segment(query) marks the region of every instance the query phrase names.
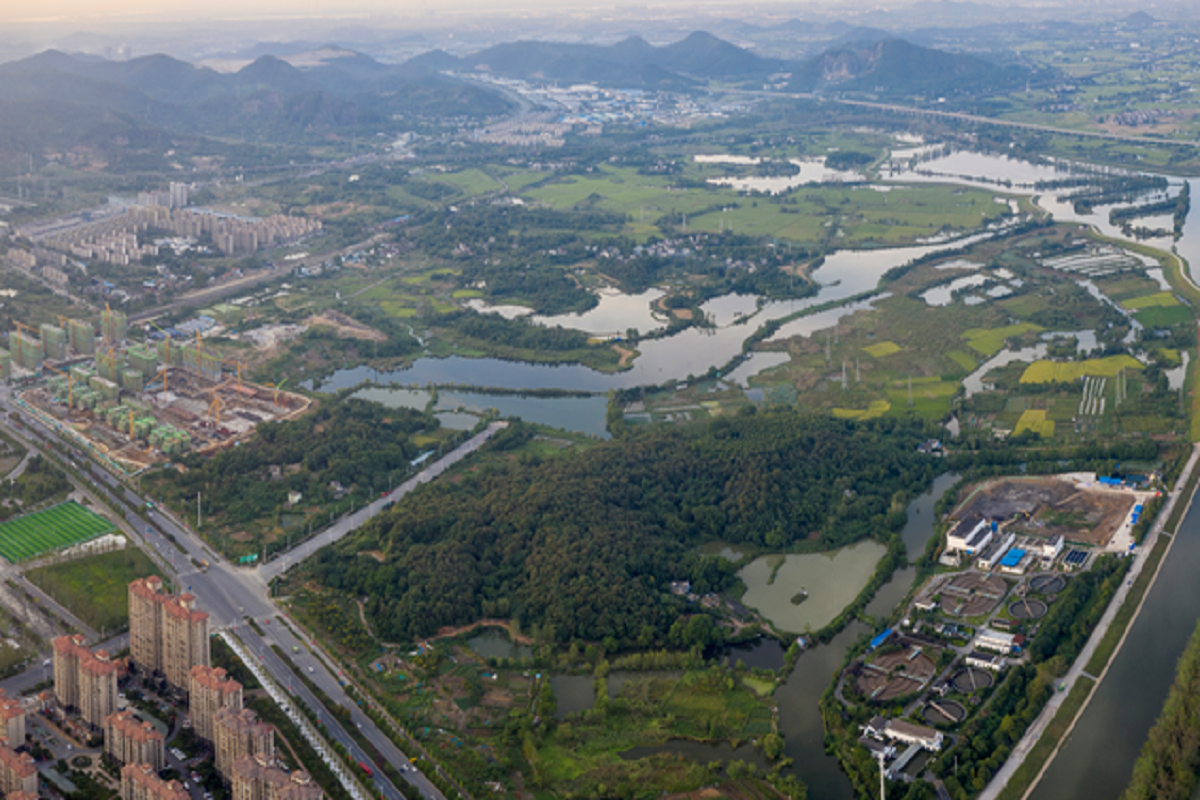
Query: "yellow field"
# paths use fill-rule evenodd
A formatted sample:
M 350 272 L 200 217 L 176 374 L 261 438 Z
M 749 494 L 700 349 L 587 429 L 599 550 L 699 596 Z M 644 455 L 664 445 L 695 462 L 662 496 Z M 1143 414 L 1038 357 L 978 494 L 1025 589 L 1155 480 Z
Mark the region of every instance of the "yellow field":
M 1176 297 L 1169 291 L 1165 291 L 1123 301 L 1122 305 L 1131 311 L 1144 309 L 1154 307 L 1169 307 L 1181 305 Z
M 986 329 L 978 328 L 967 330 L 962 335 L 970 348 L 986 356 L 992 356 L 1004 348 L 1006 340 L 1032 331 L 1037 332 L 1044 330 L 1041 326 L 1030 323 L 1022 323 L 994 329 Z
M 1080 362 L 1067 362 L 1063 363 L 1040 360 L 1030 365 L 1025 371 L 1020 379 L 1021 383 L 1073 382 L 1084 376 L 1107 377 L 1114 377 L 1123 369 L 1142 369 L 1143 365 L 1135 359 L 1126 355 L 1121 355 L 1098 359 L 1091 359 Z
M 1047 410 L 1029 410 L 1023 411 L 1014 433 L 1019 434 L 1026 430 L 1031 430 L 1044 438 L 1049 438 L 1053 436 L 1055 428 L 1055 421 L 1046 419 Z
M 857 419 L 864 420 L 877 418 L 888 412 L 892 406 L 887 400 L 876 400 L 871 402 L 867 409 L 834 408 L 833 411 L 834 416 L 841 419 Z
M 884 341 L 869 346 L 863 347 L 864 351 L 876 358 L 881 358 L 898 352 L 902 349 L 892 341 Z

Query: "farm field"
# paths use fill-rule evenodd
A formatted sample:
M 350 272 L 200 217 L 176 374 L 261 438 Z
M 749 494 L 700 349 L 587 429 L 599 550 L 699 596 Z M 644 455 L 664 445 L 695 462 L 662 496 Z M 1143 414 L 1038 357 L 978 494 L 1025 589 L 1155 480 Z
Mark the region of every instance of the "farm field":
M 113 529 L 113 523 L 72 501 L 0 524 L 0 555 L 11 563 L 19 563 L 48 552 L 95 538 Z

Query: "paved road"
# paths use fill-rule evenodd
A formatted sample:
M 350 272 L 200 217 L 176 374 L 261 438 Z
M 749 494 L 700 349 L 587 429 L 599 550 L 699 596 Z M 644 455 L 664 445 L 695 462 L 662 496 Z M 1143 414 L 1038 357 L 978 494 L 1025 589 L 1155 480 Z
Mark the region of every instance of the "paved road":
M 175 574 L 179 590 L 191 592 L 199 598 L 202 608 L 210 614 L 210 627 L 234 629 L 250 651 L 258 654 L 274 678 L 323 720 L 331 736 L 364 763 L 372 762 L 324 707 L 295 676 L 290 667 L 270 649 L 270 642 L 278 643 L 290 660 L 307 673 L 307 677 L 334 701 L 351 709 L 353 722 L 388 761 L 429 800 L 445 799 L 427 778 L 417 771 L 368 716 L 351 703 L 329 666 L 315 657 L 277 622 L 273 625 L 264 622 L 280 613 L 266 593 L 267 580 L 328 543 L 336 540 L 383 510 L 384 506 L 437 476 L 474 451 L 506 424 L 498 421 L 430 466 L 422 473 L 324 533 L 325 541 L 314 539 L 280 560 L 256 569 L 237 568 L 216 556 L 193 531 L 162 509 L 148 510 L 144 520 L 134 510 L 145 510 L 145 499 L 98 466 L 88 463 L 86 469 L 97 481 L 94 487 L 79 486 L 84 493 L 100 492 L 124 507 L 125 520 L 160 563 L 170 565 Z M 60 453 L 63 448 L 61 441 L 27 413 L 23 413 L 24 430 L 13 432 L 27 442 L 55 442 Z M 402 800 L 402 795 L 377 768 L 373 770 L 385 800 Z M 244 617 L 254 617 L 262 627 L 266 640 L 245 623 Z M 0 389 L 0 411 L 12 411 L 7 391 Z M 84 453 L 71 449 L 75 461 L 84 462 Z M 206 559 L 211 565 L 207 570 L 197 567 Z M 301 652 L 292 653 L 293 645 Z
M 292 566 L 302 562 L 318 550 L 337 541 L 382 511 L 385 506 L 398 501 L 418 487 L 433 480 L 464 458 L 478 450 L 491 436 L 507 426 L 508 422 L 498 421 L 492 423 L 484 430 L 404 483 L 395 490 L 358 511 L 341 519 L 329 528 L 268 563 L 257 567 L 252 574 L 265 585 L 285 572 Z
M 995 800 L 1041 736 L 1081 675 L 1127 597 L 1133 583 L 1140 574 L 1146 559 L 1138 556 L 1128 574 L 1126 583 L 1120 586 L 1078 657 L 1058 685 L 1063 687 L 1053 695 L 1014 748 L 1008 758 L 979 796 L 978 800 Z M 1175 487 L 1139 550 L 1142 554 L 1149 553 L 1155 546 L 1165 524 L 1177 502 L 1188 503 L 1191 498 L 1182 496 L 1190 474 L 1200 460 L 1200 444 L 1196 444 L 1187 464 L 1176 481 Z M 1102 680 L 1108 669 L 1107 665 L 1100 676 L 1087 676 Z M 1053 759 L 1049 759 L 1043 766 L 1038 780 Z M 1027 788 L 1026 797 L 1036 785 L 1036 780 Z M 1116 656 L 1115 650 L 1109 660 L 1110 665 Z M 1142 599 L 1149 595 L 1149 586 Z M 1068 731 L 1060 741 L 1065 741 Z M 1129 629 L 1135 623 L 1131 619 Z

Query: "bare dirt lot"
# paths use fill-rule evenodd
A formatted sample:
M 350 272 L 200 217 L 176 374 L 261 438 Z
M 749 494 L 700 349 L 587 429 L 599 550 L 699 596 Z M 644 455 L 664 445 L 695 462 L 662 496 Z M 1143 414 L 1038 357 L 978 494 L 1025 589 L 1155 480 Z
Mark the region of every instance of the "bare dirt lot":
M 1108 542 L 1133 507 L 1136 498 L 1130 493 L 1099 489 L 1081 489 L 1071 482 L 1052 477 L 1042 478 L 1005 478 L 980 484 L 952 516 L 959 519 L 975 514 L 991 519 L 1014 521 L 1005 528 L 1006 532 L 1046 537 L 1060 535 L 1071 541 L 1103 546 Z

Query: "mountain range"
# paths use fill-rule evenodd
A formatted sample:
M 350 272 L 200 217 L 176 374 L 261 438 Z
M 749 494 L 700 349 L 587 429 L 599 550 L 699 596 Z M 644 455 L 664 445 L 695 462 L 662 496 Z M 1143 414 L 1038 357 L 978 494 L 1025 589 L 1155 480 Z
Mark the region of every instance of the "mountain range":
M 265 134 L 284 140 L 380 123 L 397 115 L 409 119 L 491 116 L 509 111 L 514 104 L 504 92 L 444 73 L 479 73 L 544 82 L 591 83 L 613 88 L 689 91 L 706 88 L 711 82 L 759 90 L 768 76 L 788 75 L 785 88 L 794 92 L 866 92 L 897 99 L 914 95 L 952 95 L 1002 90 L 1025 84 L 1031 74 L 1022 67 L 1000 65 L 975 56 L 935 50 L 890 37 L 883 31 L 846 25 L 835 47 L 803 63 L 765 57 L 701 31 L 662 47 L 633 36 L 610 46 L 527 41 L 496 45 L 465 57 L 434 50 L 397 65 L 383 64 L 366 55 L 332 45 L 322 45 L 305 55 L 277 49 L 283 57 L 264 52 L 234 72 L 221 72 L 158 54 L 119 62 L 53 51 L 0 65 L 0 115 L 19 107 L 25 113 L 54 106 L 53 119 L 62 119 L 62 108 L 78 110 L 81 119 L 96 119 L 96 109 L 105 111 L 104 125 L 121 124 L 202 135 Z M 24 129 L 40 130 L 36 120 Z

